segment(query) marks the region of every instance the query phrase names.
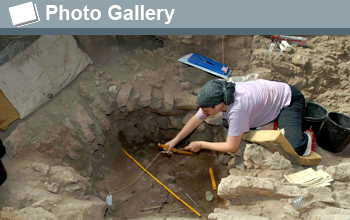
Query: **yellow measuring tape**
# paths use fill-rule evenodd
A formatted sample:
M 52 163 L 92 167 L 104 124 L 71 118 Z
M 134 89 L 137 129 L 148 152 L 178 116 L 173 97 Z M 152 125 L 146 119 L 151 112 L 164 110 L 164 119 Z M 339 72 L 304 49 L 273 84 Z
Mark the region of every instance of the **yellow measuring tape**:
M 185 205 L 189 208 L 195 213 L 199 216 L 201 216 L 201 214 L 199 213 L 190 206 L 184 201 L 181 199 L 174 193 L 162 183 L 148 171 L 140 164 L 130 155 L 122 148 L 120 148 L 123 152 L 137 164 L 142 169 L 154 179 L 168 191 L 176 198 L 179 200 Z

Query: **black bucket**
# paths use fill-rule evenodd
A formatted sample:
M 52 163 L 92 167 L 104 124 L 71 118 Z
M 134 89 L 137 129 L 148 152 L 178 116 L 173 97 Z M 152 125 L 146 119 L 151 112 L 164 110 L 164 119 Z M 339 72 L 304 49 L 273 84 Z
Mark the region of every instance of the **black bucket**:
M 314 132 L 316 137 L 317 137 L 319 131 L 322 124 L 325 120 L 327 116 L 328 112 L 326 108 L 321 105 L 317 103 L 308 102 L 305 109 L 305 116 L 303 120 L 303 131 L 304 131 L 311 128 Z
M 336 153 L 340 152 L 349 144 L 350 140 L 350 117 L 342 113 L 330 112 L 327 117 L 324 124 L 321 129 L 317 138 L 316 139 L 317 144 L 324 149 L 328 151 Z
M 0 158 L 0 187 L 6 179 L 7 177 L 7 173 L 3 164 L 1 160 Z

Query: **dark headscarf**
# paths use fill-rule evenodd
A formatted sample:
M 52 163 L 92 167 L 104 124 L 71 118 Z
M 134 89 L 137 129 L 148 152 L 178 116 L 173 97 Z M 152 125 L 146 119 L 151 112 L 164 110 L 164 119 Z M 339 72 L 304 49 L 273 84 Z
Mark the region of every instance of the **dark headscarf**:
M 214 79 L 207 82 L 200 90 L 197 97 L 197 104 L 202 108 L 206 108 L 213 107 L 223 102 L 227 105 L 229 105 L 234 102 L 235 83 L 223 81 L 223 80 Z

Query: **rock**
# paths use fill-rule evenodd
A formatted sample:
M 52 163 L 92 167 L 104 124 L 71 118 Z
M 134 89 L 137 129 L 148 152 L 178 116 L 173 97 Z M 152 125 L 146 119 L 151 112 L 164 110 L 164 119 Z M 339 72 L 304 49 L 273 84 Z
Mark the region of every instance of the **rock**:
M 227 169 L 229 169 L 229 170 L 233 168 L 235 168 L 236 158 L 237 157 L 232 157 L 228 163 Z
M 86 188 L 83 184 L 79 184 L 80 183 L 76 184 L 72 184 L 65 187 L 65 191 L 71 193 L 73 193 L 79 190 L 81 190 L 81 192 L 82 190 L 81 195 L 84 195 L 86 190 Z
M 255 35 L 253 38 L 252 44 L 253 42 L 253 48 L 269 48 L 270 44 L 271 44 L 271 40 L 268 39 L 264 37 L 259 35 Z
M 79 84 L 79 95 L 83 97 L 83 98 L 92 99 L 91 95 L 88 93 L 88 91 L 85 86 L 81 81 Z
M 100 70 L 101 71 L 97 71 L 96 74 L 98 76 L 102 77 L 106 74 L 104 72 Z
M 79 220 L 103 220 L 104 218 L 105 212 L 108 206 L 106 202 L 102 201 L 96 197 L 92 197 L 88 200 L 82 200 L 72 199 L 63 204 L 58 204 L 52 211 L 53 214 L 57 216 L 58 219 L 66 220 L 70 219 Z M 41 219 L 43 218 L 38 218 Z
M 133 72 L 137 72 L 139 70 L 140 66 L 140 62 L 138 62 L 138 61 L 134 59 L 130 59 L 125 62 L 130 65 L 133 71 Z
M 106 132 L 110 130 L 110 122 L 108 118 L 103 118 L 101 122 L 100 121 L 101 125 L 105 128 L 103 130 Z M 99 143 L 102 145 L 104 145 L 104 141 L 103 141 Z M 101 138 L 102 140 L 102 137 Z
M 47 165 L 42 163 L 32 163 L 31 165 L 32 169 L 36 171 L 42 173 L 40 174 L 45 176 L 48 173 L 50 166 Z
M 291 162 L 277 152 L 274 152 L 271 158 L 271 164 L 270 168 L 273 170 L 287 170 L 292 169 L 292 165 Z
M 249 172 L 249 173 L 242 171 L 236 168 L 231 168 L 230 170 L 229 168 L 229 173 L 230 175 L 239 176 L 256 176 L 256 175 Z
M 231 156 L 230 155 L 223 152 L 218 152 L 217 158 L 219 162 L 223 164 L 228 165 L 231 159 Z
M 91 145 L 86 146 L 85 151 L 86 152 L 92 155 L 98 150 L 98 143 L 94 142 L 96 143 L 89 144 Z
M 117 97 L 119 91 L 118 90 L 117 86 L 115 85 L 111 86 L 110 86 L 108 90 L 109 90 L 109 91 L 112 96 L 113 97 Z
M 169 128 L 171 128 L 180 129 L 178 130 L 182 129 L 183 125 L 182 121 L 184 120 L 182 119 L 174 116 L 170 116 L 169 119 Z
M 46 210 L 51 212 L 53 207 L 55 206 L 63 200 L 64 199 L 60 196 L 53 194 L 47 194 L 49 195 L 41 196 L 40 195 L 40 199 L 29 206 L 35 208 L 40 207 Z
M 168 90 L 165 90 L 164 93 L 164 105 L 166 110 L 168 111 L 172 111 L 174 104 L 174 100 L 173 95 L 170 91 L 169 93 Z
M 107 114 L 107 115 L 112 113 L 111 112 L 113 111 L 111 104 L 110 106 L 111 100 L 110 102 L 107 96 L 105 96 L 105 92 L 101 92 L 101 94 L 98 94 L 95 98 L 93 104 L 101 111 Z
M 175 92 L 174 95 L 174 105 L 176 109 L 189 110 L 195 110 L 197 109 L 196 104 L 196 96 L 191 94 L 187 91 L 184 91 L 180 92 Z
M 142 107 L 146 107 L 150 105 L 151 103 L 151 97 L 152 87 L 148 85 L 145 85 L 140 88 L 141 90 L 141 97 L 139 102 L 138 105 Z
M 190 88 L 190 82 L 183 82 L 179 84 L 181 85 L 180 86 L 182 90 L 189 90 Z
M 148 69 L 144 69 L 143 72 L 143 76 L 144 80 L 147 80 L 148 85 L 149 85 L 156 88 L 161 89 L 164 85 L 166 72 L 170 70 L 162 68 L 155 71 L 153 71 Z
M 49 171 L 50 179 L 59 183 L 63 185 L 67 185 L 81 181 L 87 181 L 84 177 L 80 176 L 72 167 L 54 166 L 51 166 Z
M 346 191 L 339 191 L 334 193 L 335 197 L 335 199 L 340 208 L 349 209 L 350 205 L 350 192 Z
M 83 146 L 71 135 L 65 135 L 63 141 L 61 143 L 66 149 L 77 150 L 83 150 Z
M 349 189 L 350 189 L 350 186 L 348 182 L 343 182 L 336 181 L 332 182 L 332 187 L 334 191 L 345 191 Z
M 270 196 L 274 194 L 275 187 L 273 182 L 267 179 L 257 178 L 252 177 L 232 176 L 231 175 L 227 177 L 222 179 L 219 185 L 218 190 L 218 195 L 222 198 L 229 199 L 240 196 Z
M 231 210 L 223 209 L 219 208 L 215 208 L 214 211 L 214 213 L 210 213 L 208 216 L 208 219 L 211 220 L 241 220 L 245 219 L 254 220 L 269 220 L 269 218 L 265 217 L 251 215 L 246 213 L 245 211 Z
M 309 61 L 308 57 L 299 55 L 295 55 L 297 56 L 293 56 L 292 63 L 293 61 L 293 64 L 301 67 L 305 67 L 308 63 Z
M 162 107 L 162 103 L 163 97 L 164 96 L 163 92 L 161 88 L 156 88 L 155 86 L 152 90 L 152 97 L 150 107 L 155 110 L 158 109 L 160 109 Z
M 158 127 L 164 129 L 168 129 L 169 119 L 168 117 L 159 117 L 157 123 L 158 121 Z
M 59 186 L 61 186 L 57 183 L 53 182 L 50 184 L 47 182 L 45 182 L 44 185 L 49 192 L 52 192 L 56 194 L 59 192 Z
M 308 219 L 321 220 L 337 219 L 338 220 L 346 220 L 350 219 L 350 210 L 348 209 L 344 209 L 333 207 L 325 207 L 327 208 L 313 209 L 308 212 Z
M 127 103 L 130 95 L 133 88 L 133 86 L 129 82 L 125 84 L 124 84 L 120 90 L 118 94 L 117 101 L 118 107 L 121 108 L 125 106 L 126 106 Z
M 236 165 L 235 166 L 238 170 L 245 171 L 246 169 L 245 165 L 242 163 Z
M 96 116 L 98 118 L 98 122 L 102 125 L 103 128 L 104 126 L 104 130 L 105 132 L 110 130 L 110 122 L 108 118 L 106 116 L 106 114 L 105 114 L 100 111 L 95 107 L 91 107 L 93 108 L 91 110 L 95 117 Z
M 331 175 L 334 180 L 341 181 L 345 182 L 350 180 L 350 163 L 348 162 L 344 162 L 346 163 L 342 163 L 336 166 L 330 166 L 330 167 L 326 169 L 326 172 Z
M 309 193 L 313 194 L 314 196 L 314 200 L 317 201 L 329 204 L 334 204 L 336 203 L 333 197 L 333 193 L 331 189 L 327 187 L 309 187 Z
M 27 144 L 31 142 L 32 133 L 31 135 L 31 130 L 26 127 L 28 126 L 24 123 L 25 124 L 19 124 L 17 128 L 13 131 L 11 133 L 4 141 L 3 144 L 6 148 L 6 152 L 10 157 L 14 157 L 19 151 L 23 149 L 23 147 L 29 145 Z
M 131 112 L 135 109 L 136 104 L 140 96 L 140 92 L 138 92 L 134 91 L 130 96 L 129 100 L 126 106 L 128 111 Z
M 93 125 L 94 124 L 93 120 L 89 117 L 87 113 L 80 104 L 76 108 L 77 110 L 74 116 L 75 116 L 75 120 L 77 121 L 80 126 L 80 129 L 83 134 L 84 137 L 86 142 L 89 143 L 93 142 L 95 139 L 95 138 L 94 134 L 90 131 L 89 127 Z
M 182 42 L 189 45 L 190 43 L 191 45 L 191 40 L 189 39 L 182 39 L 181 42 Z
M 35 208 L 31 207 L 27 207 L 19 210 L 15 210 L 14 208 L 10 207 L 4 207 L 2 211 L 1 212 L 1 219 L 6 220 L 22 220 L 26 219 L 31 220 L 39 219 L 52 220 L 57 220 L 60 218 L 57 218 L 54 214 L 47 211 L 40 207 Z
M 91 189 L 91 185 L 88 178 L 83 177 L 72 168 L 71 167 L 53 166 L 49 169 L 50 181 L 58 183 L 61 187 L 66 189 L 66 191 L 70 192 L 75 191 L 78 189 L 82 189 L 82 193 L 84 194 Z
M 218 195 L 222 198 L 227 199 L 231 199 L 237 197 L 243 196 L 247 197 L 262 196 L 290 197 L 300 196 L 304 195 L 308 193 L 307 189 L 300 188 L 296 186 L 286 185 L 280 184 L 276 186 L 273 181 L 267 178 L 263 178 L 243 176 L 235 176 L 231 175 L 225 178 L 222 178 L 218 188 Z
M 243 157 L 245 161 L 244 164 L 248 169 L 258 168 L 260 169 L 264 169 L 268 168 L 274 170 L 285 170 L 292 169 L 292 166 L 291 162 L 282 156 L 277 152 L 273 153 L 267 149 L 263 147 L 256 144 L 247 144 L 244 153 Z
M 111 81 L 112 80 L 112 76 L 108 74 L 105 74 L 103 77 L 103 79 L 107 81 Z

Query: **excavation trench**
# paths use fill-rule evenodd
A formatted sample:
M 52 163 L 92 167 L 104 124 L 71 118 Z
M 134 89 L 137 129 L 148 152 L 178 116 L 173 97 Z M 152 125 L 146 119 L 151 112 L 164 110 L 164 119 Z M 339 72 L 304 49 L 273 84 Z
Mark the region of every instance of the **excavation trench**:
M 263 79 L 283 81 L 300 88 L 308 102 L 316 102 L 333 111 L 349 114 L 349 91 L 348 62 L 350 48 L 348 36 L 308 36 L 307 47 L 294 47 L 292 53 L 268 52 L 272 40 L 262 36 L 180 36 L 75 36 L 80 47 L 94 62 L 79 77 L 58 94 L 52 97 L 50 101 L 23 120 L 16 121 L 8 131 L 1 136 L 8 154 L 2 158 L 8 174 L 7 180 L 0 188 L 0 208 L 11 207 L 1 213 L 2 217 L 28 212 L 38 212 L 38 220 L 53 215 L 59 219 L 132 219 L 143 217 L 150 219 L 162 219 L 166 217 L 197 218 L 197 215 L 170 194 L 160 213 L 155 210 L 140 212 L 141 209 L 160 205 L 155 201 L 162 201 L 169 192 L 148 175 L 119 148 L 123 149 L 146 168 L 159 153 L 157 144 L 167 142 L 179 132 L 190 115 L 197 112 L 178 109 L 194 109 L 196 95 L 204 84 L 215 77 L 197 68 L 192 68 L 177 61 L 184 55 L 195 52 L 230 66 L 233 77 L 256 73 Z M 296 212 L 290 202 L 290 196 L 278 197 L 262 197 L 260 193 L 252 195 L 251 187 L 240 183 L 238 191 L 244 196 L 223 201 L 212 188 L 208 171 L 209 167 L 213 168 L 217 184 L 225 177 L 229 176 L 228 166 L 219 162 L 217 153 L 203 150 L 193 156 L 174 154 L 170 156 L 160 155 L 147 170 L 202 215 L 202 219 L 208 218 L 209 213 L 214 214 L 210 219 L 224 219 L 241 213 L 275 219 L 319 219 L 331 219 L 348 216 L 349 201 L 347 191 L 348 179 L 336 179 L 331 188 L 320 188 L 327 203 L 319 203 L 313 208 L 303 213 Z M 234 167 L 230 169 L 230 177 L 242 180 L 255 176 L 258 182 L 265 178 L 281 180 L 284 174 L 298 171 L 304 167 L 284 168 L 288 161 L 275 154 L 274 161 L 267 150 L 258 146 L 249 146 L 251 150 L 243 153 L 254 160 L 235 156 Z M 320 164 L 332 175 L 334 171 L 348 173 L 349 147 L 339 154 L 330 153 L 318 146 L 317 151 L 323 158 Z M 181 147 L 198 140 L 217 142 L 225 140 L 222 127 L 205 124 L 177 147 Z M 206 201 L 205 191 L 211 191 L 214 196 L 213 202 Z M 111 192 L 113 204 L 107 208 L 106 198 Z M 213 209 L 225 207 L 227 211 Z M 77 180 L 72 181 L 71 176 Z
M 168 191 L 154 179 L 146 173 L 142 174 L 143 170 L 123 152 L 119 149 L 122 148 L 145 168 L 152 162 L 148 169 L 150 173 L 195 210 L 206 217 L 214 208 L 219 207 L 222 201 L 217 195 L 217 191 L 213 189 L 208 169 L 212 167 L 218 184 L 221 178 L 228 175 L 227 166 L 219 162 L 216 152 L 205 151 L 192 155 L 175 154 L 168 156 L 159 150 L 157 143 L 164 143 L 179 130 L 175 129 L 166 129 L 158 128 L 170 121 L 168 116 L 163 116 L 143 110 L 139 110 L 127 116 L 123 119 L 116 120 L 111 126 L 111 130 L 106 135 L 106 144 L 95 152 L 94 156 L 92 177 L 93 190 L 101 199 L 105 200 L 107 195 L 112 194 L 113 205 L 109 206 L 105 216 L 115 217 L 122 219 L 130 219 L 152 215 L 160 216 L 193 217 L 198 216 L 170 193 L 160 213 L 157 213 L 158 209 L 146 211 L 140 211 L 147 208 L 159 206 L 159 202 L 167 196 Z M 196 135 L 201 135 L 195 132 L 177 146 L 184 147 Z M 200 134 L 213 137 L 213 126 L 209 126 Z M 206 191 L 210 191 L 214 196 L 213 201 L 206 201 Z

